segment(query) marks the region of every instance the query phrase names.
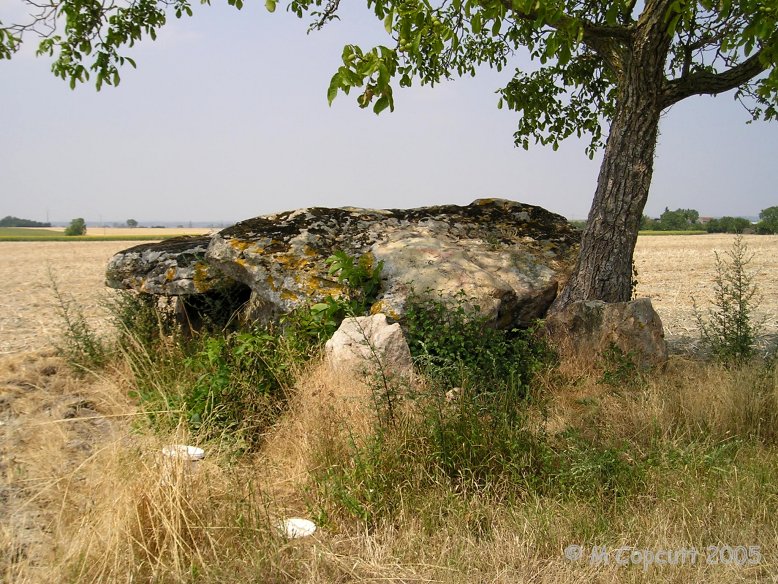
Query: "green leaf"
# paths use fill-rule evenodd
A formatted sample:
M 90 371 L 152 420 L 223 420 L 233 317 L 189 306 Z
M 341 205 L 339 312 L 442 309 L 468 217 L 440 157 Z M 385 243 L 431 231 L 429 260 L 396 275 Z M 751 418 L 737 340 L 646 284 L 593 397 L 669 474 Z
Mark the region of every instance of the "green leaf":
M 393 17 L 393 11 L 390 10 L 386 16 L 384 20 L 384 27 L 388 35 L 392 33 Z
M 475 13 L 471 19 L 471 26 L 473 33 L 477 35 L 481 32 L 482 28 L 482 22 L 481 18 L 480 13 Z
M 341 84 L 341 76 L 339 71 L 332 77 L 327 93 L 328 104 L 331 105 L 337 95 L 337 91 Z
M 379 114 L 388 107 L 390 106 L 390 101 L 387 95 L 382 95 L 376 102 L 373 109 L 376 114 Z
M 267 10 L 271 13 L 275 12 L 277 4 L 277 0 L 265 0 L 265 6 Z

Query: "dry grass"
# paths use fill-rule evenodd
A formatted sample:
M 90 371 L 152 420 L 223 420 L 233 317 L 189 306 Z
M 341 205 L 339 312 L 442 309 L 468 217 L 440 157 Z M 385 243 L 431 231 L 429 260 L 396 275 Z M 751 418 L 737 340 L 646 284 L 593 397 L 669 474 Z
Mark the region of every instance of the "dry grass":
M 276 426 L 263 449 L 261 465 L 267 469 L 267 476 L 273 479 L 272 489 L 276 496 L 286 497 L 295 495 L 319 463 L 316 459 L 317 451 L 322 448 L 322 442 L 327 441 L 334 445 L 345 443 L 349 436 L 366 435 L 372 427 L 372 396 L 369 387 L 347 373 L 334 371 L 322 361 L 312 365 L 301 377 L 294 390 L 288 413 Z
M 186 442 L 186 434 L 157 438 L 130 432 L 131 409 L 117 384 L 78 380 L 48 367 L 59 367 L 57 360 L 43 354 L 36 359 L 18 360 L 14 366 L 20 396 L 10 403 L 13 416 L 6 416 L 4 448 L 6 504 L 2 535 L 3 580 L 10 582 L 452 582 L 771 582 L 778 543 L 775 484 L 778 468 L 771 442 L 777 428 L 778 380 L 754 372 L 751 377 L 713 366 L 677 360 L 640 390 L 625 392 L 603 388 L 592 374 L 558 372 L 546 407 L 556 429 L 575 427 L 615 443 L 624 440 L 644 446 L 647 456 L 657 440 L 689 459 L 681 465 L 658 465 L 646 479 L 650 487 L 640 496 L 599 507 L 584 499 L 529 495 L 520 504 L 506 505 L 478 495 L 462 498 L 441 488 L 428 493 L 427 509 L 408 503 L 392 518 L 366 530 L 353 523 L 330 523 L 309 539 L 286 541 L 274 527 L 281 518 L 309 514 L 308 473 L 318 465 L 312 453 L 340 448 L 370 424 L 365 387 L 315 364 L 300 378 L 290 411 L 269 436 L 267 448 L 254 459 L 229 460 L 212 447 L 196 471 L 166 482 L 159 455 L 162 444 Z M 632 547 L 651 550 L 730 545 L 759 545 L 765 559 L 755 567 L 696 565 L 658 567 L 590 566 L 586 560 L 571 563 L 562 552 L 570 544 Z M 22 383 L 35 383 L 51 397 L 45 403 L 24 400 Z M 65 395 L 82 400 L 76 418 L 69 418 Z M 761 439 L 742 442 L 756 431 Z M 83 400 L 94 400 L 87 413 Z
M 56 543 L 69 536 L 58 532 L 55 526 L 72 522 L 76 514 L 87 512 L 90 505 L 90 489 L 81 473 L 85 465 L 102 456 L 102 452 L 126 436 L 125 415 L 132 415 L 135 410 L 110 379 L 95 379 L 89 382 L 73 377 L 61 361 L 49 352 L 42 351 L 14 357 L 4 357 L 0 363 L 0 462 L 3 472 L 0 487 L 3 502 L 0 538 L 3 572 L 10 582 L 9 575 L 25 573 L 30 577 L 38 572 L 50 570 Z

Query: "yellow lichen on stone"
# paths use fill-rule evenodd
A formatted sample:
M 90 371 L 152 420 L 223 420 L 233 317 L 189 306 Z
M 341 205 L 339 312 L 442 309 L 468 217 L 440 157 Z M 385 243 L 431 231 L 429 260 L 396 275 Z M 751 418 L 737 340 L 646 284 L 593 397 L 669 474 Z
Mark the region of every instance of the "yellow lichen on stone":
M 299 299 L 299 296 L 290 290 L 285 289 L 281 291 L 280 296 L 281 299 L 287 301 L 295 301 Z
M 299 287 L 308 298 L 321 298 L 327 296 L 331 296 L 336 299 L 343 295 L 343 287 L 335 282 L 310 273 L 306 273 L 295 276 L 295 281 Z
M 379 300 L 372 305 L 370 309 L 370 314 L 373 315 L 381 313 L 385 314 L 389 319 L 396 321 L 400 320 L 400 315 L 394 310 L 387 306 L 383 300 Z
M 206 265 L 202 262 L 199 261 L 194 264 L 193 283 L 195 290 L 199 293 L 207 292 L 211 288 L 211 284 Z
M 293 253 L 287 254 L 279 254 L 274 257 L 275 261 L 286 269 L 295 270 L 301 270 L 307 267 L 310 263 L 307 258 L 298 256 Z
M 228 245 L 237 251 L 242 252 L 246 250 L 250 246 L 252 242 L 234 239 L 227 240 Z
M 176 269 L 175 267 L 171 267 L 166 271 L 165 278 L 166 282 L 171 282 L 174 278 L 176 274 Z

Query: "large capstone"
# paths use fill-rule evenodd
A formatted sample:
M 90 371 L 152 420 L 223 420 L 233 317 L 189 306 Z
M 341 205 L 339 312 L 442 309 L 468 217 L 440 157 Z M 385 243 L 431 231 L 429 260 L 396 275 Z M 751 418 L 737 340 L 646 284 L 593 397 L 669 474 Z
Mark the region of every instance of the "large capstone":
M 386 313 L 393 319 L 401 320 L 410 291 L 453 297 L 462 292 L 496 327 L 524 326 L 543 316 L 571 271 L 578 248 L 578 232 L 562 217 L 535 206 L 499 199 L 480 199 L 467 206 L 448 205 L 401 210 L 307 208 L 254 218 L 225 229 L 210 238 L 206 251 L 200 244 L 195 255 L 182 244 L 179 259 L 169 242 L 139 246 L 117 254 L 109 266 L 108 285 L 166 295 L 191 295 L 231 281 L 251 288 L 251 318 L 268 321 L 299 307 L 344 294 L 344 287 L 328 270 L 327 260 L 336 250 L 358 257 L 369 253 L 374 265 L 383 262 L 382 291 L 372 311 Z

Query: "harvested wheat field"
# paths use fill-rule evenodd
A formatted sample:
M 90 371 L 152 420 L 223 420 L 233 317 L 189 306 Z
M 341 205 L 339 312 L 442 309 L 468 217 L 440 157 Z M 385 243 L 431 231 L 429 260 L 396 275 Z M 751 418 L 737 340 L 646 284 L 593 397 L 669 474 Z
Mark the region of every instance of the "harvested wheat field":
M 90 323 L 97 324 L 106 316 L 101 307 L 101 301 L 110 291 L 104 285 L 105 266 L 113 254 L 132 245 L 127 242 L 0 242 L 0 355 L 13 354 L 40 348 L 50 347 L 57 334 L 60 321 L 57 314 L 58 306 L 53 286 L 54 282 L 65 300 L 71 300 L 81 308 Z
M 661 317 L 668 340 L 682 346 L 692 342 L 699 335 L 692 298 L 696 300 L 703 314 L 711 302 L 715 275 L 715 252 L 724 260 L 729 260 L 726 254 L 731 247 L 735 236 L 727 234 L 708 234 L 692 236 L 643 236 L 638 239 L 635 255 L 635 262 L 638 274 L 637 295 L 650 297 L 655 308 Z M 772 336 L 778 333 L 778 236 L 765 236 L 747 235 L 742 237 L 754 257 L 747 269 L 755 274 L 754 280 L 759 290 L 759 305 L 755 319 L 763 321 L 762 330 L 763 336 Z

